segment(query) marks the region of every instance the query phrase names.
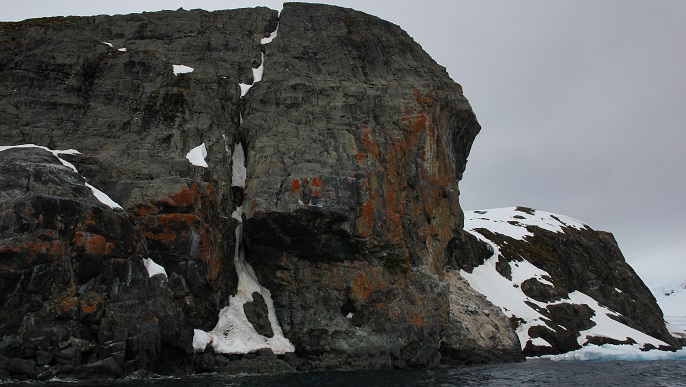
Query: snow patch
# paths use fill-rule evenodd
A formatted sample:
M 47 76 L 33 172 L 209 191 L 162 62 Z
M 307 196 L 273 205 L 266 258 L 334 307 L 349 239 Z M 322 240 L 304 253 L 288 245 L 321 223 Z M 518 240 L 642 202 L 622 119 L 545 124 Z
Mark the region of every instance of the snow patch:
M 235 143 L 232 158 L 232 186 L 244 187 L 246 179 L 247 173 L 245 162 L 245 155 L 243 147 L 241 143 Z
M 144 264 L 149 275 L 149 278 L 154 277 L 152 276 L 159 274 L 163 274 L 167 278 L 167 274 L 164 268 L 160 265 L 156 263 L 151 259 L 149 258 L 145 258 L 144 260 Z
M 531 339 L 533 345 L 544 347 L 542 346 L 552 347 L 549 342 L 548 343 L 545 339 L 538 337 Z
M 259 67 L 257 68 L 253 68 L 253 84 L 262 80 L 264 72 L 264 53 L 261 53 L 261 63 Z
M 235 219 L 240 223 L 242 223 L 242 218 L 243 206 L 239 206 L 232 212 L 231 217 Z
M 69 168 L 78 174 L 79 173 L 76 167 L 71 163 L 58 156 L 61 154 L 72 154 L 70 155 L 81 154 L 76 150 L 72 149 L 64 150 L 53 150 L 46 147 L 33 144 L 21 144 L 23 145 L 9 146 L 0 146 L 0 152 L 13 148 L 38 148 L 49 152 L 53 154 L 65 167 Z M 120 205 L 113 200 L 105 193 L 86 182 L 84 177 L 84 185 L 89 188 L 97 200 L 113 209 L 118 208 L 123 209 Z
M 194 71 L 194 68 L 184 65 L 178 65 L 174 64 L 173 67 L 173 72 L 176 77 L 180 74 L 190 73 Z
M 676 319 L 672 318 L 672 322 L 666 322 L 666 327 L 672 336 L 681 339 L 686 339 L 686 329 L 683 328 L 683 324 L 686 323 L 686 319 L 673 321 Z
M 240 91 L 240 96 L 241 98 L 245 96 L 252 86 L 252 84 L 249 84 L 239 83 Z
M 97 199 L 102 203 L 108 206 L 113 209 L 117 208 L 122 209 L 123 209 L 120 205 L 113 200 L 106 194 L 100 190 L 88 183 L 85 183 L 86 187 L 88 187 L 96 198 Z
M 277 28 L 266 37 L 264 37 L 261 39 L 260 44 L 268 44 L 272 42 L 275 37 L 276 39 L 278 31 L 278 25 Z
M 126 52 L 128 50 L 125 48 L 119 48 L 118 51 L 122 52 Z
M 194 329 L 193 346 L 195 352 L 199 353 L 204 352 L 206 348 L 212 341 L 212 336 L 202 330 Z
M 239 222 L 235 230 L 236 246 L 234 261 L 238 278 L 237 294 L 230 297 L 228 305 L 220 310 L 218 322 L 212 331 L 206 332 L 199 330 L 194 331 L 193 347 L 196 352 L 203 352 L 207 346 L 211 344 L 216 353 L 233 354 L 244 354 L 256 351 L 263 348 L 271 348 L 275 354 L 282 354 L 295 351 L 293 344 L 285 338 L 277 319 L 270 291 L 259 284 L 254 271 L 245 258 L 242 245 L 243 233 L 242 215 L 243 207 L 240 206 L 230 215 Z M 270 338 L 263 336 L 257 332 L 245 315 L 244 304 L 253 301 L 253 293 L 258 293 L 263 297 L 268 310 L 268 318 L 274 335 Z M 244 187 L 247 174 L 244 150 L 242 144 L 236 143 L 233 148 L 232 157 L 232 186 Z M 262 54 L 262 62 L 258 68 L 253 68 L 253 85 L 261 80 L 264 72 L 264 54 Z M 241 97 L 245 96 L 252 85 L 240 83 Z M 276 31 L 270 35 L 269 43 L 276 35 Z M 241 124 L 243 117 L 239 115 Z
M 103 42 L 105 41 L 101 42 L 102 43 L 109 46 L 109 47 L 113 48 L 113 44 L 108 42 Z
M 583 304 L 588 305 L 596 314 L 590 319 L 597 324 L 586 331 L 581 331 L 578 339 L 578 343 L 583 346 L 587 343 L 587 336 L 592 336 L 605 337 L 615 339 L 622 341 L 631 338 L 639 344 L 651 344 L 657 347 L 662 346 L 669 346 L 664 342 L 610 318 L 610 316 L 621 316 L 620 314 L 599 304 L 596 300 L 585 294 L 578 291 L 574 291 L 568 295 L 567 301 L 561 301 L 552 303 L 547 305 L 560 304 L 564 302 L 575 304 Z
M 207 156 L 207 152 L 206 147 L 204 142 L 202 144 L 192 149 L 187 153 L 186 157 L 193 165 L 208 168 L 208 165 L 205 159 Z

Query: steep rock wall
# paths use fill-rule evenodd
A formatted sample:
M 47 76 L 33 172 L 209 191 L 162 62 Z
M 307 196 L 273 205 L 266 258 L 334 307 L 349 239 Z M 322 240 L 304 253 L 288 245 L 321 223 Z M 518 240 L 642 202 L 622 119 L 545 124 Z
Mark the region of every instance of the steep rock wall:
M 0 316 L 0 376 L 47 379 L 64 374 L 118 376 L 143 368 L 164 372 L 266 369 L 276 370 L 437 365 L 442 347 L 444 356 L 461 356 L 456 339 L 444 344 L 451 321 L 445 263 L 457 246 L 469 246 L 470 236 L 463 233 L 457 185 L 479 125 L 459 86 L 400 28 L 371 16 L 343 8 L 293 3 L 285 5 L 280 20 L 276 11 L 263 8 L 213 12 L 179 10 L 135 15 L 36 19 L 18 23 L 0 23 L 0 131 L 1 159 L 0 277 L 2 312 Z M 213 354 L 220 348 L 203 341 L 233 298 L 241 290 L 240 278 L 249 272 L 240 252 L 244 250 L 259 282 L 271 291 L 281 328 L 296 350 L 277 359 L 270 350 L 260 350 L 258 360 Z M 275 334 L 266 320 L 268 301 L 253 293 L 244 306 L 229 305 L 245 317 L 261 337 Z M 240 148 L 246 150 L 246 183 L 234 184 L 244 160 L 234 157 Z M 143 261 L 160 265 L 167 274 L 149 274 Z M 278 36 L 268 45 L 260 44 L 278 26 Z M 243 221 L 245 244 L 239 231 Z
M 467 151 L 480 128 L 459 86 L 400 28 L 383 20 L 348 9 L 302 4 L 287 4 L 281 13 L 277 38 L 265 50 L 265 78 L 246 95 L 240 136 L 246 146 L 248 178 L 245 190 L 244 209 L 248 257 L 267 286 L 275 290 L 277 311 L 287 333 L 303 353 L 322 352 L 336 359 L 329 366 L 341 366 L 339 354 L 349 358 L 343 362 L 358 367 L 370 363 L 367 357 L 384 366 L 436 364 L 442 329 L 446 325 L 448 288 L 442 282 L 448 245 L 461 238 L 462 213 L 459 206 L 457 182 L 465 168 Z

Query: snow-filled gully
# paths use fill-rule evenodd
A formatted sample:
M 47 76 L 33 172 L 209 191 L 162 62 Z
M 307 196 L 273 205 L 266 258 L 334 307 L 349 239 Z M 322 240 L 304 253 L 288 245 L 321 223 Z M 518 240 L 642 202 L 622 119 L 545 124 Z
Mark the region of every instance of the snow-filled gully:
M 294 346 L 284 336 L 277 319 L 270 291 L 264 287 L 260 285 L 253 269 L 245 259 L 243 243 L 242 205 L 231 214 L 239 223 L 235 231 L 236 245 L 234 260 L 238 278 L 237 294 L 229 298 L 229 304 L 219 312 L 219 319 L 213 330 L 206 332 L 198 329 L 194 330 L 193 348 L 197 352 L 203 352 L 210 344 L 216 353 L 231 354 L 244 354 L 256 351 L 263 348 L 270 348 L 276 355 L 294 351 Z M 257 332 L 253 325 L 248 319 L 244 311 L 244 304 L 253 302 L 253 293 L 258 293 L 263 297 L 268 309 L 268 317 L 273 333 L 273 337 L 266 337 Z M 238 142 L 234 144 L 232 155 L 232 187 L 244 187 L 247 173 L 245 163 L 245 154 L 242 144 Z M 255 83 L 261 81 L 264 71 L 265 56 L 262 51 L 260 67 L 253 69 L 253 84 L 247 84 L 239 83 L 240 98 L 244 97 Z M 262 45 L 270 43 L 276 37 L 277 29 L 260 41 Z

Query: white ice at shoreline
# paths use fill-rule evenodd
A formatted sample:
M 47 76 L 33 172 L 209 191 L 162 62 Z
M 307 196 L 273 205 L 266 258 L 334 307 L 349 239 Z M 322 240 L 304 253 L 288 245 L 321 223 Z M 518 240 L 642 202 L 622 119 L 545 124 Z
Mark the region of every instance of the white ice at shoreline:
M 557 361 L 615 361 L 622 360 L 643 361 L 666 360 L 686 360 L 686 349 L 682 349 L 675 352 L 657 350 L 641 351 L 638 345 L 614 345 L 608 344 L 600 346 L 590 344 L 578 350 L 559 355 L 547 355 L 539 357 L 528 358 L 531 359 L 537 359 L 542 358 Z

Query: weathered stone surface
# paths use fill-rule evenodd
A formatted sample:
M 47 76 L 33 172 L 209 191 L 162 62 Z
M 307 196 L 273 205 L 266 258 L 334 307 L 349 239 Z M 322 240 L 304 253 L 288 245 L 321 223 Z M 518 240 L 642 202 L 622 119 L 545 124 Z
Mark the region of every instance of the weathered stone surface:
M 98 359 L 114 359 L 125 371 L 191 362 L 193 328 L 211 329 L 237 282 L 233 261 L 235 220 L 229 219 L 234 207 L 230 186 L 230 156 L 239 123 L 239 82 L 251 83 L 251 67 L 260 60 L 260 38 L 277 25 L 277 12 L 264 8 L 220 12 L 182 11 L 133 15 L 37 19 L 18 23 L 0 23 L 0 145 L 35 144 L 53 149 L 77 149 L 81 154 L 59 155 L 77 168 L 78 174 L 65 166 L 50 152 L 33 148 L 0 151 L 0 302 L 0 334 L 28 340 L 45 337 L 48 344 L 31 356 L 57 373 L 71 372 L 94 355 Z M 141 259 L 149 257 L 165 267 L 170 277 L 169 285 L 148 277 Z M 202 142 L 208 148 L 208 169 L 192 166 L 184 155 Z M 124 207 L 124 211 L 110 209 L 99 202 L 85 185 L 86 181 L 102 190 Z M 70 336 L 99 344 L 94 353 L 73 346 L 59 348 Z M 174 75 L 173 65 L 193 66 L 194 72 Z
M 409 36 L 391 23 L 348 9 L 302 4 L 286 4 L 280 16 L 279 36 L 265 48 L 265 77 L 246 95 L 240 134 L 248 153 L 248 179 L 245 189 L 245 233 L 249 261 L 256 267 L 261 281 L 273 290 L 277 311 L 287 336 L 303 354 L 321 354 L 318 366 L 338 367 L 427 365 L 436 364 L 441 332 L 447 320 L 447 288 L 441 283 L 448 245 L 460 236 L 462 213 L 459 206 L 457 182 L 464 169 L 467 154 L 479 126 L 458 85 Z M 343 305 L 351 305 L 354 311 L 349 319 L 341 312 Z
M 445 364 L 474 364 L 498 361 L 520 361 L 524 360 L 518 337 L 510 325 L 509 321 L 500 309 L 487 300 L 483 295 L 473 290 L 457 271 L 451 270 L 446 273 L 446 279 L 450 285 L 450 322 L 445 333 L 441 349 L 441 362 Z

